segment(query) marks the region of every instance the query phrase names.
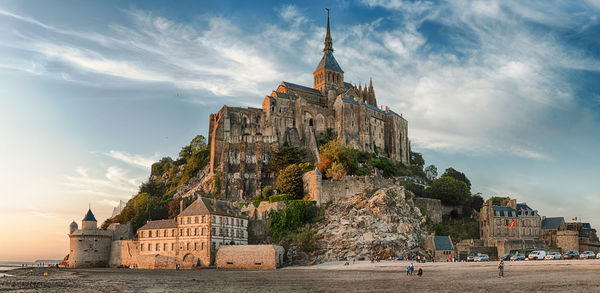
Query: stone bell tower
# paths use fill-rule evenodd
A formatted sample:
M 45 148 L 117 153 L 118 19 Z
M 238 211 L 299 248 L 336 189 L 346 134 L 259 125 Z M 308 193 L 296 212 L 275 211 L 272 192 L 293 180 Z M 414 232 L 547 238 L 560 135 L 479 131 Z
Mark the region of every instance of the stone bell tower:
M 323 49 L 324 54 L 318 66 L 313 74 L 314 80 L 314 88 L 321 91 L 329 89 L 332 85 L 335 88 L 342 87 L 344 79 L 343 76 L 344 72 L 343 71 L 335 59 L 333 55 L 332 39 L 330 31 L 329 10 L 327 8 L 327 30 L 325 38 L 324 51 Z

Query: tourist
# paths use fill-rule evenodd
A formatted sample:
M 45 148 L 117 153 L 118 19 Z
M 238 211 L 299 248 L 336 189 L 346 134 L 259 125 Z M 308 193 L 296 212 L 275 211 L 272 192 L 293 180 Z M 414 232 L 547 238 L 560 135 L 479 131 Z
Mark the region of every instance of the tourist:
M 420 277 L 423 275 L 423 269 L 421 268 L 419 268 L 417 275 Z
M 414 273 L 414 265 L 415 264 L 411 263 L 410 268 L 410 275 L 413 275 Z
M 408 277 L 410 274 L 410 266 L 407 266 L 406 269 L 406 273 Z
M 354 257 L 353 260 L 353 264 L 355 264 L 356 259 Z
M 501 259 L 498 265 L 499 273 L 498 277 L 501 278 L 503 277 L 504 264 L 504 260 Z

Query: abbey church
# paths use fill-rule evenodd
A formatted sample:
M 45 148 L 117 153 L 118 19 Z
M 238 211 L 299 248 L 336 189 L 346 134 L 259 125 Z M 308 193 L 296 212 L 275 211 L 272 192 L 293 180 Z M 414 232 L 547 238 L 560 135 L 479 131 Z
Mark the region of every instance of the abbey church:
M 344 81 L 344 72 L 335 58 L 328 14 L 323 56 L 313 74 L 313 86 L 309 87 L 283 81 L 277 88 L 264 98 L 261 108 L 245 108 L 224 106 L 218 113 L 210 115 L 209 142 L 211 149 L 210 169 L 207 178 L 219 177 L 217 181 L 221 199 L 234 200 L 247 200 L 260 193 L 262 187 L 273 183 L 275 175 L 267 169 L 271 151 L 285 144 L 307 148 L 318 161 L 318 140 L 329 131 L 335 133 L 341 143 L 363 151 L 374 152 L 409 165 L 409 145 L 407 120 L 387 107 L 378 107 L 372 81 L 363 88 Z

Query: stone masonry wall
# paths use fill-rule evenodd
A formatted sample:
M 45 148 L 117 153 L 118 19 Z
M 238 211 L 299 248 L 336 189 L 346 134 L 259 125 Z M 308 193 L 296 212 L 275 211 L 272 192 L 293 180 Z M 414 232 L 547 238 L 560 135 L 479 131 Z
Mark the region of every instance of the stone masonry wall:
M 242 269 L 275 269 L 283 264 L 284 247 L 274 245 L 233 245 L 231 246 L 221 246 L 217 252 L 216 264 L 218 268 Z
M 324 204 L 330 201 L 339 200 L 344 200 L 361 193 L 374 191 L 378 189 L 390 186 L 394 184 L 392 180 L 378 176 L 347 176 L 339 181 L 334 181 L 326 180 L 322 181 L 322 186 L 320 195 L 317 196 L 317 204 Z
M 418 197 L 414 198 L 414 202 L 417 207 L 424 207 L 426 210 L 426 214 L 433 223 L 437 224 L 442 222 L 443 207 L 441 203 L 441 200 L 437 199 L 425 198 Z
M 557 245 L 560 249 L 561 248 L 563 253 L 564 253 L 570 250 L 575 250 L 579 251 L 580 247 L 579 246 L 579 242 L 578 231 L 565 230 L 563 231 L 557 231 L 556 239 Z

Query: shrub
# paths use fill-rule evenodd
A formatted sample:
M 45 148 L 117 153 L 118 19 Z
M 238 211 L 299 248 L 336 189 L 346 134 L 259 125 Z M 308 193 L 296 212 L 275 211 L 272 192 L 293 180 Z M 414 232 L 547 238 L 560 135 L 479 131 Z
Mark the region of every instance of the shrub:
M 266 200 L 267 199 L 273 195 L 273 188 L 270 186 L 267 186 L 263 187 L 261 195 L 262 195 L 262 199 Z
M 283 211 L 271 210 L 269 213 L 269 222 L 267 228 L 267 233 L 272 236 L 278 239 L 289 233 L 295 232 L 299 228 L 308 223 L 310 223 L 318 216 L 320 211 L 314 202 L 297 200 L 289 201 L 286 207 Z
M 326 177 L 330 178 L 333 180 L 341 180 L 346 174 L 346 170 L 342 164 L 335 161 L 327 171 L 326 173 Z
M 269 202 L 275 202 L 288 201 L 293 200 L 293 196 L 290 194 L 280 194 L 278 195 L 273 195 L 268 198 Z

